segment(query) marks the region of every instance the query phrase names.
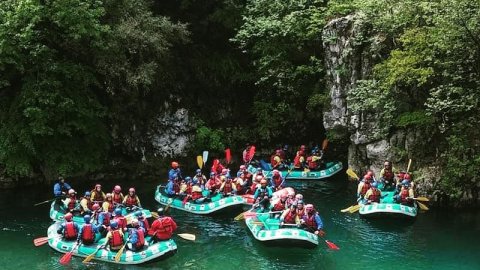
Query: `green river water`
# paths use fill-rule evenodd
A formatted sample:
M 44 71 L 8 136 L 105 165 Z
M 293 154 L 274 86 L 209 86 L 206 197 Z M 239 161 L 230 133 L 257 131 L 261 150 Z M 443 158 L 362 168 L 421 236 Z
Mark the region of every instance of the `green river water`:
M 175 237 L 178 247 L 178 253 L 165 260 L 138 266 L 121 266 L 97 261 L 86 266 L 81 263 L 82 259 L 74 257 L 68 266 L 61 266 L 58 261 L 62 255 L 45 245 L 36 248 L 31 241 L 35 238 L 45 236 L 47 228 L 51 223 L 48 216 L 49 204 L 33 207 L 34 203 L 43 201 L 51 198 L 52 188 L 43 186 L 22 190 L 0 191 L 0 269 L 258 269 L 457 269 L 480 269 L 480 211 L 457 211 L 435 210 L 419 214 L 414 222 L 406 222 L 402 220 L 365 220 L 357 214 L 344 214 L 339 210 L 354 203 L 355 184 L 349 183 L 343 174 L 326 181 L 314 182 L 287 181 L 293 187 L 303 193 L 306 201 L 314 204 L 321 214 L 327 234 L 326 238 L 340 247 L 340 251 L 330 251 L 322 242 L 316 249 L 286 248 L 268 247 L 255 240 L 242 222 L 237 222 L 232 219 L 239 212 L 210 217 L 192 215 L 173 209 L 170 213 L 179 225 L 178 233 L 192 233 L 197 235 L 197 241 L 191 242 Z M 144 207 L 154 210 L 159 206 L 153 199 L 157 181 L 142 180 L 134 184 Z M 94 183 L 75 185 L 80 194 Z M 115 182 L 102 182 L 110 191 Z M 126 188 L 131 185 L 124 181 L 122 187 Z

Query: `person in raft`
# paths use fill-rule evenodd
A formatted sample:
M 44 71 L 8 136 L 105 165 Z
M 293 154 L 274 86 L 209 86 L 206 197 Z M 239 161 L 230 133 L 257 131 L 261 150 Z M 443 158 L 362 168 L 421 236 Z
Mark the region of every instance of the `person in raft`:
M 166 186 L 164 190 L 164 191 L 168 197 L 174 197 L 178 195 L 180 190 L 180 186 L 177 180 L 178 178 L 176 174 L 172 174 L 169 179 L 169 181 Z
M 99 203 L 99 205 L 102 205 L 104 200 L 106 199 L 106 195 L 105 194 L 102 190 L 102 188 L 101 184 L 96 184 L 94 189 L 91 192 L 91 201 L 95 203 Z
M 129 190 L 129 192 L 125 197 L 123 201 L 123 205 L 128 209 L 132 210 L 136 208 L 141 208 L 141 204 L 139 198 L 136 194 L 135 188 L 131 187 Z
M 365 204 L 378 203 L 380 203 L 381 193 L 381 192 L 378 188 L 378 182 L 373 182 L 371 185 L 370 189 L 367 191 L 364 197 Z
M 115 205 L 122 204 L 124 199 L 124 196 L 121 191 L 122 191 L 121 186 L 117 185 L 116 185 L 113 190 L 111 194 L 112 194 L 112 200 L 114 204 Z
M 68 211 L 73 213 L 75 211 L 78 213 L 80 209 L 78 199 L 77 201 L 76 194 L 77 194 L 74 189 L 70 189 L 68 192 L 68 197 L 63 201 L 65 206 L 67 210 Z
M 93 203 L 90 198 L 91 198 L 91 193 L 88 191 L 87 190 L 82 198 L 81 196 L 80 203 L 80 212 L 82 215 L 89 214 L 90 214 L 92 209 Z
M 386 160 L 384 163 L 384 168 L 381 170 L 380 175 L 380 182 L 381 180 L 384 184 L 384 190 L 393 190 L 395 187 L 395 177 L 394 170 L 390 161 Z
M 160 207 L 157 211 L 159 218 L 154 221 L 148 231 L 148 235 L 152 237 L 153 241 L 157 242 L 158 241 L 163 241 L 168 240 L 172 237 L 173 233 L 177 228 L 177 224 L 175 222 L 171 217 L 165 216 L 164 215 L 164 209 Z
M 72 220 L 73 216 L 71 213 L 67 213 L 64 217 L 65 221 L 60 226 L 57 231 L 58 234 L 62 234 L 64 239 L 68 241 L 69 240 L 76 240 L 78 236 L 79 228 L 78 224 L 77 224 Z
M 398 203 L 410 206 L 414 205 L 413 204 L 414 193 L 413 188 L 411 188 L 410 182 L 407 180 L 403 180 L 402 183 L 402 187 L 399 194 L 394 196 L 394 198 L 396 201 Z
M 271 199 L 273 195 L 272 188 L 268 186 L 267 185 L 268 181 L 266 179 L 262 179 L 260 182 L 260 187 L 256 189 L 254 196 L 255 205 L 253 206 L 257 207 L 260 206 L 260 212 L 264 212 L 269 210 L 270 208 L 270 199 Z
M 85 223 L 82 226 L 79 231 L 79 233 L 77 239 L 77 243 L 81 243 L 85 245 L 89 245 L 94 243 L 95 238 L 95 234 L 98 232 L 98 228 L 95 224 L 91 224 L 91 216 L 89 215 L 85 215 L 84 218 Z
M 106 238 L 108 245 L 110 250 L 115 251 L 119 251 L 117 250 L 121 249 L 124 244 L 124 234 L 122 230 L 114 220 L 110 225 L 110 231 L 107 233 Z
M 371 180 L 372 180 L 371 176 L 367 174 L 367 175 L 364 176 L 362 181 L 358 184 L 357 191 L 357 202 L 359 202 L 363 200 L 365 196 L 365 195 L 370 188 L 371 186 Z
M 297 204 L 291 204 L 289 208 L 290 209 L 285 210 L 280 217 L 280 225 L 281 227 L 294 225 L 299 226 L 300 226 L 300 219 L 297 214 Z
M 297 152 L 293 162 L 294 168 L 296 170 L 303 170 L 306 166 L 305 162 L 306 160 L 306 147 L 305 145 L 301 145 L 300 149 Z
M 320 236 L 324 236 L 325 234 L 323 230 L 323 223 L 318 213 L 314 208 L 312 204 L 308 204 L 304 207 L 306 211 L 305 214 L 300 221 L 303 227 L 308 231 Z
M 139 223 L 137 219 L 133 219 L 131 223 L 133 227 L 129 229 L 129 237 L 130 235 L 127 245 L 128 249 L 134 251 L 138 251 L 142 250 L 145 245 L 146 241 L 145 240 L 146 231 L 143 227 L 139 225 Z
M 181 172 L 181 170 L 179 166 L 179 163 L 175 161 L 174 160 L 171 164 L 171 168 L 168 173 L 168 178 L 171 179 L 177 178 L 179 179 L 183 179 Z
M 281 156 L 281 150 L 279 149 L 277 149 L 274 154 L 271 155 L 270 162 L 273 170 L 274 169 L 280 170 L 284 169 L 284 161 Z
M 72 188 L 69 184 L 65 182 L 65 179 L 61 176 L 59 176 L 56 183 L 54 184 L 53 191 L 55 199 L 55 203 L 54 205 L 57 209 L 63 206 L 63 204 L 62 199 L 66 197 L 68 191 Z
M 193 180 L 196 180 L 199 184 L 202 189 L 203 189 L 207 180 L 205 175 L 202 174 L 202 170 L 201 169 L 197 169 L 196 171 L 196 175 L 193 178 Z

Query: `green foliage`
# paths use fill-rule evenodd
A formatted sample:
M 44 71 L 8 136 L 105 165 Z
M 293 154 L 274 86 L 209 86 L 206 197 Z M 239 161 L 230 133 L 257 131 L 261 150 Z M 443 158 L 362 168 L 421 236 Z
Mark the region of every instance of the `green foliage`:
M 336 127 L 331 129 L 327 130 L 326 134 L 326 138 L 332 143 L 340 145 L 344 144 L 348 144 L 349 140 L 350 133 L 346 127 Z
M 198 127 L 196 133 L 195 140 L 193 148 L 197 150 L 197 153 L 201 151 L 206 150 L 214 152 L 220 152 L 225 149 L 225 145 L 223 141 L 225 136 L 221 130 L 216 129 L 212 129 L 202 125 L 202 126 Z
M 403 128 L 411 126 L 416 127 L 428 127 L 433 125 L 434 119 L 431 115 L 427 115 L 425 111 L 414 111 L 412 112 L 406 112 L 398 116 L 397 120 L 396 121 L 396 126 L 399 127 L 403 127 Z

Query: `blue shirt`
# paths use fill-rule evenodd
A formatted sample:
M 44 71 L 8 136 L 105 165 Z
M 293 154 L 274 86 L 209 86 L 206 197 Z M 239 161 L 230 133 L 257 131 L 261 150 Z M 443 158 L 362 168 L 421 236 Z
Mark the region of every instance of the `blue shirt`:
M 138 233 L 136 228 L 131 228 L 129 231 L 130 238 L 129 241 L 131 243 L 134 245 L 138 242 Z M 145 229 L 142 227 L 137 228 L 143 230 L 144 234 L 145 234 Z
M 271 188 L 267 186 L 265 189 L 262 189 L 262 187 L 256 189 L 254 196 L 254 200 L 255 200 L 259 197 L 262 192 L 265 192 L 265 195 L 267 195 L 269 199 L 270 198 L 273 196 L 273 193 Z
M 179 179 L 183 179 L 183 177 L 182 177 L 180 168 L 175 169 L 171 168 L 173 169 L 170 169 L 168 174 L 169 180 L 171 180 L 175 178 L 175 174 Z
M 171 182 L 170 180 L 165 188 L 165 192 L 169 195 L 175 195 L 174 184 L 173 180 L 171 180 Z
M 63 184 L 59 182 L 55 184 L 53 189 L 54 195 L 55 196 L 57 197 L 62 196 L 62 191 L 67 192 L 71 187 L 68 183 L 64 182 Z

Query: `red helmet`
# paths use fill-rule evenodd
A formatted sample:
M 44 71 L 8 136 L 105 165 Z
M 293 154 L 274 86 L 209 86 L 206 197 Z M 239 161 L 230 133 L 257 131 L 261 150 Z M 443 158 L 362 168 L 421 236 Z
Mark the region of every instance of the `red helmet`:
M 303 150 L 307 149 L 306 148 L 306 146 L 305 145 L 301 145 L 300 149 Z
M 66 215 L 65 213 L 64 219 L 67 221 L 71 221 L 73 216 L 71 213 L 67 213 Z
M 99 209 L 100 207 L 98 203 L 95 203 L 94 205 L 93 203 L 92 210 L 94 210 L 94 211 Z
M 135 188 L 131 187 L 130 189 L 129 187 L 129 192 L 131 192 L 135 193 Z
M 273 170 L 273 175 L 280 175 L 280 172 L 277 170 Z
M 171 167 L 174 169 L 178 168 L 179 164 L 178 162 L 174 161 L 171 163 Z
M 405 172 L 404 179 L 408 180 L 412 179 L 411 178 L 410 174 L 406 173 Z
M 305 209 L 308 211 L 315 209 L 314 208 L 312 204 L 307 204 L 306 206 L 305 204 Z
M 96 183 L 95 188 L 100 187 L 101 189 L 101 184 L 97 184 Z
M 367 175 L 372 176 L 373 176 L 373 171 L 369 170 L 367 171 Z
M 240 170 L 245 170 L 246 168 L 246 166 L 245 165 L 241 165 L 240 168 Z
M 117 184 L 114 188 L 114 191 L 118 193 L 121 192 L 121 187 L 118 185 Z
M 276 154 L 281 154 L 281 150 L 279 149 L 277 149 L 276 152 Z

